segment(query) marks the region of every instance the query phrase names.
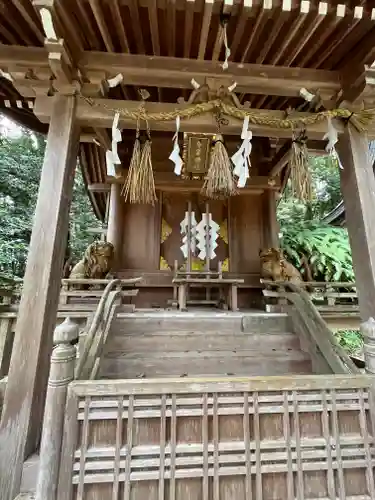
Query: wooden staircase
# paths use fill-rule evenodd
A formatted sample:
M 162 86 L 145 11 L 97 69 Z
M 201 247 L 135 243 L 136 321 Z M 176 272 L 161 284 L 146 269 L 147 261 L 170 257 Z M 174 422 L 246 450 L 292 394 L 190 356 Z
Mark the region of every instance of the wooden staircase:
M 306 294 L 293 288 L 285 297 L 291 305 L 287 313 L 252 313 L 149 311 L 122 313 L 109 293 L 105 318 L 96 331 L 94 319 L 82 344 L 73 382 L 65 384 L 66 406 L 53 404 L 61 395 L 61 384 L 51 383 L 49 389 L 49 417 L 45 419 L 40 457 L 34 456 L 25 461 L 21 492 L 33 500 L 39 466 L 45 486 L 38 486 L 38 498 L 48 498 L 47 489 L 58 483 L 56 500 L 166 499 L 179 500 L 198 498 L 220 500 L 244 499 L 249 500 L 309 500 L 323 498 L 346 500 L 375 500 L 374 469 L 375 465 L 373 376 L 361 374 L 345 353 L 334 342 L 333 336 Z M 80 363 L 84 365 L 81 374 L 89 373 L 92 380 L 76 374 Z M 63 415 L 63 430 L 54 423 Z M 99 347 L 94 353 L 87 347 L 91 343 Z M 49 438 L 52 434 L 56 442 L 51 448 Z M 59 372 L 66 378 L 66 367 Z
M 105 347 L 100 367 L 99 378 L 110 378 L 115 379 L 196 376 L 223 376 L 227 375 L 242 376 L 263 376 L 312 373 L 310 356 L 301 350 L 299 338 L 292 330 L 290 320 L 286 314 L 274 314 L 256 313 L 242 314 L 206 312 L 196 312 L 182 313 L 156 311 L 158 312 L 139 312 L 123 315 L 114 321 Z

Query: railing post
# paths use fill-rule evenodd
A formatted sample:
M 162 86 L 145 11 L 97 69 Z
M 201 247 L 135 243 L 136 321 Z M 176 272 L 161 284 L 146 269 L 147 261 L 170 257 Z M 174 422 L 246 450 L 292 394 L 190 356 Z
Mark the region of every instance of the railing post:
M 40 450 L 40 462 L 36 493 L 36 500 L 55 500 L 58 480 L 59 469 L 67 389 L 69 383 L 73 380 L 76 357 L 76 348 L 73 344 L 78 340 L 79 328 L 68 316 L 64 322 L 57 326 L 54 333 L 54 347 L 51 358 L 51 364 L 46 399 L 42 436 Z
M 368 321 L 361 324 L 360 327 L 364 342 L 364 348 L 365 366 L 366 372 L 372 375 L 375 375 L 375 320 L 371 317 Z

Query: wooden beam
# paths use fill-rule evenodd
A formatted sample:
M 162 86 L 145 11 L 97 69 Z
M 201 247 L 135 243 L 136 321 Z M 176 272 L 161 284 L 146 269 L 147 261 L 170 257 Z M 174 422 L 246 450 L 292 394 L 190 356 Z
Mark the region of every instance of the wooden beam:
M 269 173 L 270 177 L 274 177 L 278 175 L 288 163 L 290 159 L 291 148 L 292 144 L 291 141 L 286 141 L 277 153 L 271 163 Z
M 340 136 L 337 148 L 343 167 L 340 171 L 341 188 L 345 206 L 346 222 L 348 230 L 356 279 L 361 320 L 366 321 L 371 317 L 375 317 L 375 226 L 373 222 L 373 218 L 375 211 L 375 178 L 372 166 L 369 160 L 368 149 L 368 139 L 365 134 L 360 134 L 350 123 L 344 133 Z
M 185 180 L 177 176 L 171 171 L 169 172 L 154 172 L 155 188 L 160 191 L 199 191 L 202 187 L 202 181 L 198 180 Z M 249 178 L 245 188 L 239 190 L 240 193 L 247 193 L 255 191 L 261 192 L 265 190 L 271 190 L 276 191 L 280 190 L 280 183 L 277 179 L 275 182 L 269 183 L 269 177 L 265 176 L 257 176 Z M 94 192 L 110 192 L 110 184 L 123 184 L 125 181 L 125 177 L 119 178 L 107 177 L 107 183 L 97 183 L 89 184 L 88 187 L 89 191 Z
M 107 108 L 125 109 L 135 111 L 139 109 L 139 101 L 125 101 L 105 99 L 93 99 L 94 105 L 92 106 L 80 98 L 77 108 L 77 119 L 82 127 L 97 127 L 111 128 L 114 114 Z M 211 113 L 181 121 L 181 131 L 188 132 L 201 132 L 214 133 L 217 129 L 216 121 Z M 48 123 L 53 107 L 54 97 L 38 96 L 34 108 L 35 115 L 43 122 Z M 250 124 L 254 136 L 277 137 L 290 138 L 292 134 L 291 130 L 269 127 L 264 125 Z M 159 103 L 151 102 L 146 104 L 146 108 L 150 113 L 169 112 L 179 109 L 183 109 L 183 105 L 167 103 Z M 228 124 L 221 127 L 222 134 L 239 136 L 243 122 L 229 117 Z M 327 126 L 325 121 L 308 126 L 307 133 L 310 139 L 321 139 L 326 132 Z M 151 130 L 175 132 L 175 120 L 169 121 L 153 121 L 149 123 Z M 263 117 L 285 118 L 285 113 L 281 111 L 261 110 L 251 110 Z M 136 120 L 120 118 L 120 128 L 136 130 Z M 310 115 L 310 113 L 295 112 L 288 116 L 300 119 Z M 339 133 L 343 130 L 343 124 L 336 120 L 335 125 Z
M 20 487 L 24 458 L 36 450 L 40 435 L 52 347 L 53 333 L 55 327 L 62 270 L 68 231 L 69 212 L 79 140 L 79 134 L 75 124 L 76 98 L 61 96 L 56 99 L 52 114 L 40 183 L 38 198 L 23 287 L 23 292 L 19 310 L 13 348 L 0 428 L 0 484 L 1 498 L 8 499 L 17 497 Z
M 102 73 L 104 78 L 120 73 L 124 76 L 124 83 L 130 85 L 169 88 L 192 89 L 191 81 L 193 78 L 201 84 L 208 78 L 223 79 L 223 71 L 219 62 L 180 58 L 125 54 L 114 54 L 99 52 L 85 52 L 78 63 L 79 70 L 90 80 L 90 75 L 96 79 L 98 74 Z M 315 70 L 300 68 L 278 67 L 269 65 L 234 63 L 229 61 L 229 66 L 224 76 L 237 82 L 236 92 L 245 93 L 284 96 L 299 96 L 299 92 L 302 87 L 312 90 L 318 90 L 334 94 L 339 91 L 340 87 L 339 73 L 335 71 Z
M 45 47 L 28 47 L 12 45 L 12 46 L 0 44 L 0 67 L 19 66 L 30 68 L 49 68 L 48 59 L 48 52 Z

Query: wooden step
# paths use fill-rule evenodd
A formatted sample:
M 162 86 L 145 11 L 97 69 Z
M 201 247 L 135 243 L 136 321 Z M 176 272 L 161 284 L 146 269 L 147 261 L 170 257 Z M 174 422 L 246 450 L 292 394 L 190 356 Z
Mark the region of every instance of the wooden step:
M 162 354 L 157 352 L 146 357 L 144 353 L 135 353 L 131 355 L 115 356 L 107 356 L 102 360 L 100 374 L 100 378 L 136 378 L 141 376 L 146 378 L 181 376 L 223 376 L 228 375 L 251 376 L 267 376 L 310 373 L 312 372 L 310 359 L 306 354 L 297 350 L 287 351 L 273 351 L 267 354 L 249 350 L 242 350 L 238 352 L 223 350 L 225 351 L 206 351 L 170 352 Z
M 261 334 L 226 331 L 170 331 L 164 332 L 117 334 L 111 334 L 108 339 L 105 351 L 106 355 L 117 353 L 122 355 L 133 352 L 141 352 L 145 353 L 154 352 L 171 352 L 195 350 L 237 350 L 241 349 L 254 350 L 267 352 L 278 350 L 299 349 L 300 345 L 298 336 L 292 333 L 281 333 Z
M 255 314 L 230 313 L 222 312 L 215 313 L 211 312 L 207 314 L 201 312 L 197 313 L 167 312 L 142 313 L 136 312 L 130 315 L 124 315 L 116 320 L 113 331 L 117 334 L 126 333 L 141 333 L 164 332 L 189 331 L 217 331 L 248 332 L 261 333 L 278 332 L 282 333 L 291 330 L 289 319 L 286 314 L 269 314 L 265 313 Z

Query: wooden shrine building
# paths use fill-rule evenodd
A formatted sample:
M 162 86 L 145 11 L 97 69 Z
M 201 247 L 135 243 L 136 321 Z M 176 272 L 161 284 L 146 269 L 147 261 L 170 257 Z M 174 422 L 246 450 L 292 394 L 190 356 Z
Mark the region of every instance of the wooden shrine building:
M 2 112 L 30 129 L 48 134 L 35 218 L 0 426 L 0 499 L 11 500 L 19 493 L 23 460 L 38 448 L 56 320 L 74 174 L 78 157 L 93 209 L 105 228 L 106 240 L 114 245 L 115 262 L 111 273 L 118 278 L 143 277 L 136 300 L 137 308 L 166 308 L 172 299 L 176 267 L 190 271 L 217 272 L 236 287 L 239 310 L 261 309 L 260 249 L 278 247 L 277 201 L 293 171 L 290 158 L 302 132 L 308 151 L 322 153 L 331 139 L 330 154 L 337 152 L 341 163 L 341 183 L 353 258 L 362 321 L 375 317 L 375 179 L 368 153 L 368 141 L 375 138 L 375 69 L 371 67 L 375 59 L 375 5 L 368 0 L 0 0 L 0 104 Z M 230 158 L 240 151 L 240 166 L 235 180 L 237 195 L 208 196 L 208 188 L 204 191 L 214 149 L 219 141 Z M 130 203 L 125 192 L 138 132 L 142 140 L 142 155 L 150 145 L 147 180 L 154 179 L 155 194 L 151 203 Z M 174 491 L 166 497 L 162 485 L 152 498 L 184 498 Z M 213 494 L 186 498 L 219 499 L 217 482 Z M 257 475 L 257 500 L 272 497 L 262 496 Z M 211 227 L 201 230 L 198 225 L 208 219 Z M 76 498 L 99 499 L 107 496 L 80 496 L 79 490 Z M 360 498 L 375 498 L 372 486 L 369 495 Z M 256 498 L 247 490 L 246 500 Z M 131 188 L 142 189 L 140 180 Z M 188 240 L 195 230 L 195 242 Z

